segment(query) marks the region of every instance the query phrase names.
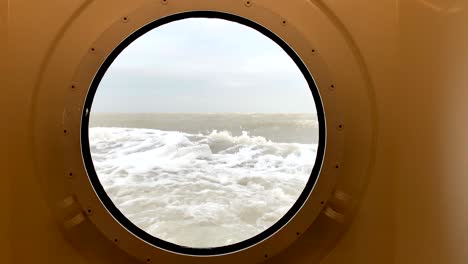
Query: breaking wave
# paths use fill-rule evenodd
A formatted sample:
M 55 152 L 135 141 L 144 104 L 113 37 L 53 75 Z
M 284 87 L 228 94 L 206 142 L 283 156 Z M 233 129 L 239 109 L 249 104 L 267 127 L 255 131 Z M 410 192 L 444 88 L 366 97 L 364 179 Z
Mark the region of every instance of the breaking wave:
M 283 143 L 273 142 L 259 136 L 251 136 L 245 131 L 239 136 L 234 136 L 229 132 L 216 130 L 206 134 L 194 134 L 153 129 L 107 127 L 94 127 L 89 129 L 89 139 L 94 166 L 101 182 L 108 195 L 120 211 L 137 226 L 155 237 L 184 246 L 193 247 L 218 247 L 242 241 L 260 233 L 278 221 L 291 207 L 297 199 L 305 186 L 315 161 L 317 144 Z

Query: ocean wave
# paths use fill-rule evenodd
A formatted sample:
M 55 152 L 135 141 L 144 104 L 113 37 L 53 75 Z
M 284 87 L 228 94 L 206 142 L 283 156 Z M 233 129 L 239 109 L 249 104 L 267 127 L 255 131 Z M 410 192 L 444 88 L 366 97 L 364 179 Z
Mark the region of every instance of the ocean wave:
M 99 178 L 108 195 L 120 211 L 135 224 L 150 234 L 164 240 L 184 246 L 193 247 L 211 247 L 222 246 L 242 241 L 262 232 L 281 218 L 291 207 L 302 191 L 309 177 L 316 155 L 317 144 L 277 143 L 260 136 L 251 136 L 245 131 L 239 136 L 234 136 L 227 131 L 214 131 L 206 134 L 196 134 L 148 129 L 107 127 L 93 127 L 88 131 L 93 162 Z

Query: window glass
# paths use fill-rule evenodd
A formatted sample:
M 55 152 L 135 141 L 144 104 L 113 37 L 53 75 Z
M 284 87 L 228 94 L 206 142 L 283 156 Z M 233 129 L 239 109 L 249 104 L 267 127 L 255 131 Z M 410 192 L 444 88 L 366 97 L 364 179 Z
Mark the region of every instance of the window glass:
M 93 166 L 101 184 L 108 196 L 122 214 L 135 225 L 152 236 L 182 246 L 196 248 L 220 247 L 244 241 L 262 232 L 274 224 L 288 212 L 304 189 L 315 163 L 319 131 L 315 103 L 309 85 L 293 59 L 275 42 L 256 30 L 241 24 L 221 19 L 207 18 L 189 18 L 165 24 L 146 33 L 134 41 L 121 52 L 106 71 L 95 93 L 91 109 L 88 135 Z

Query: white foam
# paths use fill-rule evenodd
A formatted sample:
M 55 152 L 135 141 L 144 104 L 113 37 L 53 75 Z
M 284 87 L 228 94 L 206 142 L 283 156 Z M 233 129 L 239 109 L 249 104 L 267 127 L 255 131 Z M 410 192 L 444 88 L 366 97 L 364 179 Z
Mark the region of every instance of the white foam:
M 254 137 L 245 132 L 237 138 L 226 131 L 214 131 L 205 135 L 148 129 L 95 127 L 89 129 L 89 135 L 93 162 L 100 180 L 111 199 L 123 214 L 138 226 L 154 236 L 170 242 L 189 247 L 217 247 L 242 241 L 263 231 L 281 218 L 298 198 L 308 179 L 315 160 L 317 146 L 313 144 L 277 143 L 269 141 L 262 137 Z

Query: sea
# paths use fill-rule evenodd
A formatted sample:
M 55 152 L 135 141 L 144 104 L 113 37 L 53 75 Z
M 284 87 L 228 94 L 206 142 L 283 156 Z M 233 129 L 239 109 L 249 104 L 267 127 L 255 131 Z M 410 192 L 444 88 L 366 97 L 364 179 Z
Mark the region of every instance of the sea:
M 92 159 L 99 179 L 105 190 L 118 209 L 139 228 L 160 239 L 183 246 L 197 248 L 208 248 L 224 246 L 243 241 L 262 232 L 275 223 L 289 210 L 305 187 L 315 161 L 318 141 L 318 123 L 316 115 L 312 113 L 277 114 L 263 113 L 90 113 L 89 138 Z

